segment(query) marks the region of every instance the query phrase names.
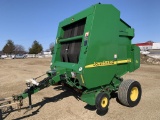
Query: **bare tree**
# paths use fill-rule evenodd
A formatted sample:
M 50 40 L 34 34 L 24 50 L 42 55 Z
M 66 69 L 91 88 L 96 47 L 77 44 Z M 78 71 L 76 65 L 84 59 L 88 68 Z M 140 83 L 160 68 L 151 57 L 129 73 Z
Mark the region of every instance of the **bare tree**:
M 49 48 L 51 51 L 52 53 L 54 49 L 54 43 L 52 43 L 54 42 L 50 43 Z
M 25 50 L 23 46 L 21 45 L 15 45 L 14 53 L 17 54 L 24 54 L 25 52 Z

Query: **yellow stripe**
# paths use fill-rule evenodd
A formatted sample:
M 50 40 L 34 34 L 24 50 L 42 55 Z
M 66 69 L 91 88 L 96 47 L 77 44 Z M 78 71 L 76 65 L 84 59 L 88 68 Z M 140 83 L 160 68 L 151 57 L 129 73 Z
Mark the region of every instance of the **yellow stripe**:
M 81 74 L 82 83 L 84 83 L 84 80 L 82 75 Z
M 128 59 L 126 60 L 112 61 L 108 61 L 98 62 L 94 62 L 94 64 L 86 65 L 85 68 L 89 68 L 102 66 L 106 66 L 120 64 L 127 63 L 131 62 L 131 59 Z

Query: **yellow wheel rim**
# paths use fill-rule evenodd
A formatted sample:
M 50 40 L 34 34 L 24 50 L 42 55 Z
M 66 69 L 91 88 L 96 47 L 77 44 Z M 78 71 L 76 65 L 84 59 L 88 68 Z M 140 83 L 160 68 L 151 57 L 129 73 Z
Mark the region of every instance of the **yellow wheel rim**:
M 104 109 L 108 104 L 108 99 L 105 97 L 103 97 L 101 103 L 101 105 Z
M 139 92 L 137 87 L 133 87 L 131 90 L 130 97 L 131 101 L 136 101 L 138 97 Z

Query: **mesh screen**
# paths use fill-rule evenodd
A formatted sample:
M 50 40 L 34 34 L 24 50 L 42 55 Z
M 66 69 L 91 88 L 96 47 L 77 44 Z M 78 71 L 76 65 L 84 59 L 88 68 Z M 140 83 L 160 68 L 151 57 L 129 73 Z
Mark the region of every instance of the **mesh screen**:
M 61 43 L 61 54 L 60 52 L 61 60 L 63 62 L 78 63 L 79 59 L 80 50 L 81 46 L 82 39 L 80 39 L 78 40 L 66 42 Z
M 86 18 L 84 19 L 82 19 L 78 21 L 68 25 L 64 27 L 63 26 L 64 33 L 63 38 L 68 38 L 76 36 L 83 35 L 85 23 L 86 23 Z

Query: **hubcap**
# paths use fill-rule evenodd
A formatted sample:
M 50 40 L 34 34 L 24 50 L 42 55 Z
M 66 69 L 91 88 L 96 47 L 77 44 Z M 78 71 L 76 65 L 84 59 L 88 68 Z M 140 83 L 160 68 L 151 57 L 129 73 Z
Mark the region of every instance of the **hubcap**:
M 106 107 L 108 103 L 108 99 L 105 97 L 103 97 L 101 103 L 101 105 L 104 109 Z
M 139 92 L 137 87 L 133 87 L 131 90 L 130 97 L 131 101 L 136 101 L 138 97 Z

